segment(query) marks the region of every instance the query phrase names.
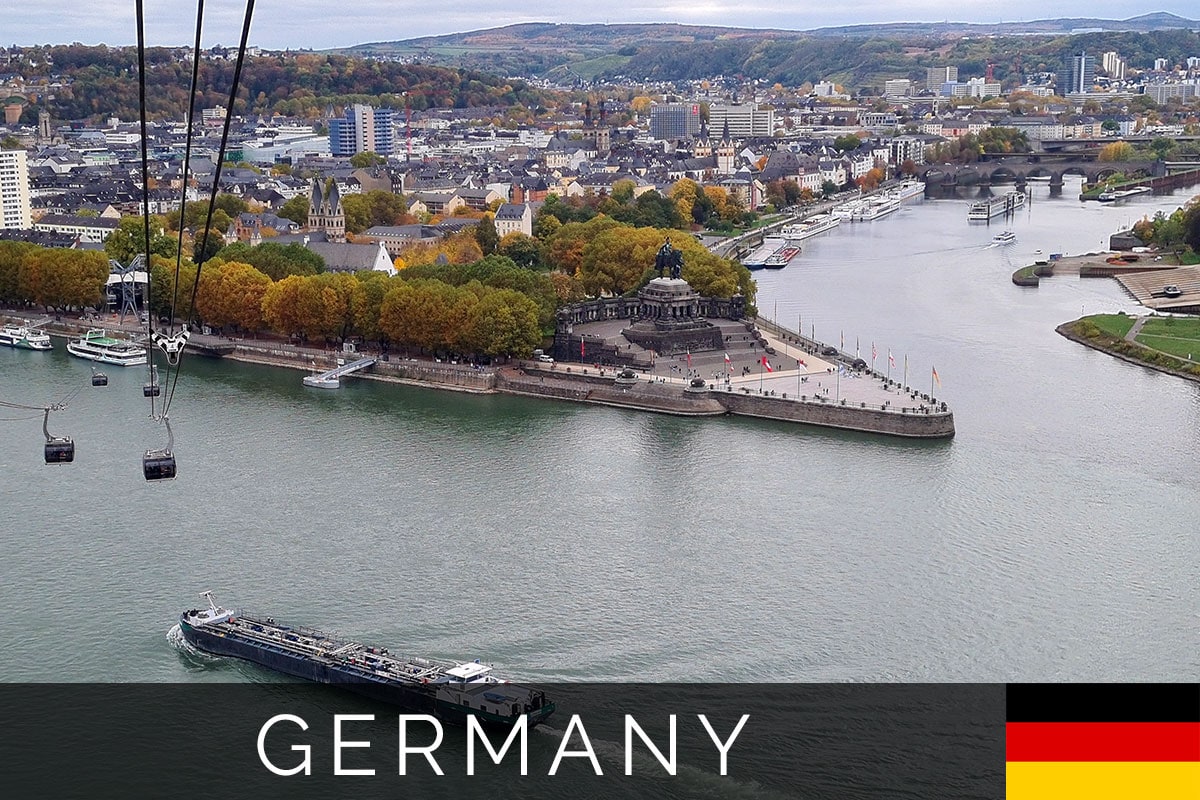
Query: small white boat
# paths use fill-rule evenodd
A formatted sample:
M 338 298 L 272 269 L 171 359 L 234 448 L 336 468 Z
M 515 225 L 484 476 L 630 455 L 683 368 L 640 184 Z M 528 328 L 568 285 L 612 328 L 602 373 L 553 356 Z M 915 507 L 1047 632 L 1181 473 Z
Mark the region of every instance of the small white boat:
M 116 339 L 107 335 L 104 329 L 91 329 L 86 333 L 68 341 L 67 350 L 72 355 L 89 360 L 123 366 L 135 366 L 147 364 L 147 352 L 146 348 L 131 341 Z
M 28 327 L 8 324 L 0 331 L 0 345 L 22 349 L 39 350 L 49 350 L 53 348 L 49 335 L 37 329 Z
M 993 237 L 993 244 L 1000 245 L 1008 245 L 1014 243 L 1017 237 L 1014 231 L 1007 230 L 998 234 Z

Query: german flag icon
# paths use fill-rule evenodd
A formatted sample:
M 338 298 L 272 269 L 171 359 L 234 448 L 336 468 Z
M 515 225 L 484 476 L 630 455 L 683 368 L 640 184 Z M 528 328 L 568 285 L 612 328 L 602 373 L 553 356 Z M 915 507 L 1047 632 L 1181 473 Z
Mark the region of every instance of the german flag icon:
M 1076 798 L 1091 800 L 1197 800 L 1200 796 L 1200 684 L 1008 684 L 1006 699 L 1006 795 L 1009 800 L 1069 800 Z

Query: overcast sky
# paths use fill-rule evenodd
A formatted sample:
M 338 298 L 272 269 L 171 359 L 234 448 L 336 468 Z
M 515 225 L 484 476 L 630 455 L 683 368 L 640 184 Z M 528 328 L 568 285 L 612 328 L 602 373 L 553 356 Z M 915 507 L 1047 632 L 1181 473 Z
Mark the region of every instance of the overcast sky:
M 659 22 L 799 30 L 838 25 L 883 22 L 959 21 L 972 22 L 1020 21 L 1053 17 L 1095 17 L 1119 20 L 1154 11 L 1166 11 L 1190 18 L 1200 17 L 1196 0 L 1135 0 L 1131 3 L 1105 0 L 964 0 L 952 5 L 941 0 L 862 0 L 819 11 L 819 4 L 789 0 L 632 0 L 602 4 L 538 0 L 510 3 L 482 0 L 416 2 L 412 0 L 256 0 L 250 44 L 272 49 L 328 48 L 482 29 L 522 22 L 598 23 Z M 124 45 L 136 43 L 133 0 L 36 0 L 29 2 L 10 1 L 9 11 L 1 15 L 0 45 L 66 44 L 71 43 Z M 194 40 L 195 4 L 168 0 L 146 0 L 146 39 L 150 45 L 184 45 Z M 203 44 L 237 44 L 245 11 L 244 0 L 207 0 Z

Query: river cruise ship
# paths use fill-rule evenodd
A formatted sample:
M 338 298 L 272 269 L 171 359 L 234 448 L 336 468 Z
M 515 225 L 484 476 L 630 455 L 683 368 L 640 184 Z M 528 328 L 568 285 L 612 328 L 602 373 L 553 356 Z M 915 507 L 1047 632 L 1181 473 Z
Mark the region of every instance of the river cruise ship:
M 125 366 L 145 365 L 147 361 L 147 350 L 143 346 L 127 340 L 121 340 L 108 336 L 104 329 L 91 329 L 86 333 L 68 341 L 67 351 L 74 356 L 103 363 Z
M 1011 213 L 1025 204 L 1025 194 L 1019 191 L 1013 191 L 1007 194 L 978 201 L 971 204 L 968 210 L 967 219 L 973 221 L 986 221 L 1002 214 Z
M 796 241 L 800 241 L 830 230 L 840 225 L 842 219 L 827 212 L 814 215 L 798 223 L 782 227 L 781 233 L 784 238 Z
M 0 332 L 0 345 L 21 349 L 38 350 L 49 350 L 53 348 L 49 335 L 42 331 L 30 327 L 13 325 L 5 325 Z

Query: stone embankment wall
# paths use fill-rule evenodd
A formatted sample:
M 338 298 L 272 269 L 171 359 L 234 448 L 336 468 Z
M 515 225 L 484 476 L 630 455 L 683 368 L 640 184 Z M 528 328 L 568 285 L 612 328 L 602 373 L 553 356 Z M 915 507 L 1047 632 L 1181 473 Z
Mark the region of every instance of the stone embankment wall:
M 733 414 L 913 438 L 949 438 L 955 435 L 953 413 L 914 410 L 907 412 L 866 408 L 832 403 L 806 402 L 738 393 L 714 393 L 725 407 Z
M 593 403 L 686 416 L 709 416 L 731 414 L 912 438 L 949 438 L 955 435 L 953 413 L 928 410 L 888 410 L 819 402 L 798 402 L 792 399 L 718 390 L 687 392 L 678 384 L 659 384 L 640 381 L 629 387 L 618 386 L 611 377 L 575 374 L 567 376 L 547 370 L 530 369 L 526 372 L 505 371 L 498 377 L 496 387 L 501 392 Z

